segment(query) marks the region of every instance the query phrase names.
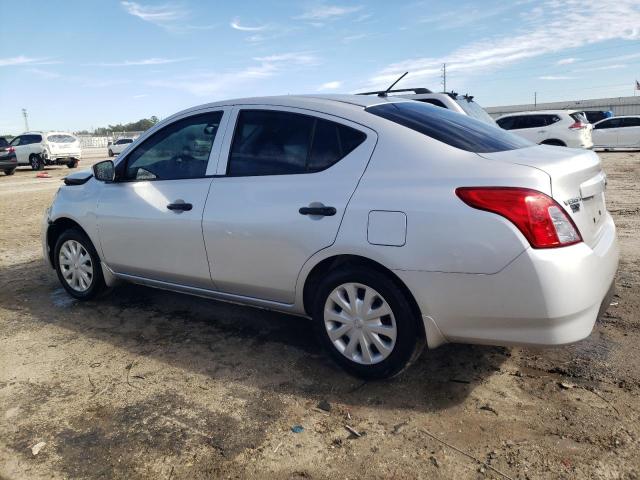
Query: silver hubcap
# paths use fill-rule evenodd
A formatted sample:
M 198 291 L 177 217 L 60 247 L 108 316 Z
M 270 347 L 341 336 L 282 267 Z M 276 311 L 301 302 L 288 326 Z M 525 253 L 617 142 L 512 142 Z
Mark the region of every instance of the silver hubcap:
M 85 292 L 90 286 L 93 279 L 93 266 L 91 257 L 83 245 L 74 240 L 66 240 L 60 248 L 59 257 L 59 264 L 62 275 L 68 285 L 73 289 L 79 292 Z
M 384 298 L 375 290 L 365 285 L 356 283 L 346 283 L 335 288 L 329 296 L 325 304 L 324 315 L 325 328 L 335 348 L 350 360 L 362 364 L 373 364 L 381 362 L 391 354 L 395 345 L 397 330 L 395 319 L 392 310 Z

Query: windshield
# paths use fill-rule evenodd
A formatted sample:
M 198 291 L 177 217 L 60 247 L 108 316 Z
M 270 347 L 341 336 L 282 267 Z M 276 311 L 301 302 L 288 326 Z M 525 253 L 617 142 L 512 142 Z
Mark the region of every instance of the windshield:
M 466 114 L 476 119 L 490 124 L 495 125 L 494 119 L 478 104 L 472 100 L 469 100 L 463 97 L 459 97 L 455 99 L 457 104 L 461 107 Z
M 409 128 L 453 147 L 468 151 L 479 153 L 487 153 L 511 150 L 528 147 L 534 145 L 527 140 L 501 129 L 494 124 L 490 124 L 465 115 L 420 102 L 408 101 L 404 102 L 385 103 L 372 106 L 364 109 L 368 112 Z
M 77 140 L 76 139 L 76 138 L 70 135 L 62 134 L 52 134 L 47 137 L 48 142 L 55 143 L 71 143 Z

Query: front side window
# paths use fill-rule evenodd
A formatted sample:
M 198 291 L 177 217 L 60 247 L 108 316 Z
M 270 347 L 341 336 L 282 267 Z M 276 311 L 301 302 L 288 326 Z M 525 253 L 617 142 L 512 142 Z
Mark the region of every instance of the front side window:
M 312 173 L 326 169 L 347 155 L 365 140 L 366 135 L 358 130 L 333 122 L 302 114 L 269 110 L 244 110 L 239 113 L 227 169 L 227 174 L 231 176 L 252 176 Z
M 534 145 L 528 141 L 488 123 L 444 109 L 437 109 L 419 102 L 411 102 L 407 101 L 378 104 L 364 109 L 368 112 L 418 132 L 453 147 L 472 152 L 483 153 L 496 152 L 528 147 Z
M 181 119 L 163 128 L 148 138 L 127 156 L 124 178 L 128 180 L 164 180 L 198 178 L 205 176 L 210 153 L 223 112 L 210 112 Z
M 621 127 L 639 127 L 640 125 L 640 117 L 626 117 L 628 118 L 623 118 L 621 123 Z

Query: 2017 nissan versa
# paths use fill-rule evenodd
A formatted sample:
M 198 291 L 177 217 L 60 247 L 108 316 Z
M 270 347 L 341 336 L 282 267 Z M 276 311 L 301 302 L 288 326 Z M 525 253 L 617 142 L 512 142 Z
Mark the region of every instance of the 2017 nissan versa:
M 44 216 L 43 251 L 68 293 L 78 299 L 89 299 L 118 280 L 309 316 L 332 357 L 348 371 L 366 378 L 382 378 L 398 373 L 415 358 L 425 343 L 432 349 L 446 342 L 494 344 L 556 345 L 578 341 L 589 335 L 610 291 L 619 259 L 615 225 L 605 206 L 606 177 L 594 152 L 538 145 L 475 119 L 423 103 L 396 98 L 339 95 L 254 98 L 209 104 L 183 111 L 157 125 L 124 150 L 117 160 L 99 162 L 91 172 L 69 175 Z

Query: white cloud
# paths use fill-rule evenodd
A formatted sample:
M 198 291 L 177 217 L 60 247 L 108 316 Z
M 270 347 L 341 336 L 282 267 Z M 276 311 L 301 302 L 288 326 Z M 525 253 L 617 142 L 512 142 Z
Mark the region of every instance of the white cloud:
M 569 58 L 565 58 L 557 61 L 556 64 L 557 65 L 566 65 L 575 63 L 578 59 L 576 58 L 571 57 Z
M 342 81 L 332 81 L 324 83 L 318 88 L 318 91 L 322 91 L 339 89 L 342 85 Z
M 37 68 L 29 68 L 28 72 L 41 78 L 48 79 L 58 78 L 61 77 L 61 74 L 54 72 Z
M 20 56 L 5 58 L 0 58 L 0 67 L 6 66 L 29 65 L 38 65 L 58 63 L 58 62 L 49 61 L 43 58 L 33 58 L 20 55 Z
M 541 80 L 568 80 L 576 78 L 571 76 L 553 75 L 545 75 L 547 76 L 543 76 L 537 77 Z
M 183 58 L 170 59 L 164 58 L 152 58 L 137 60 L 127 60 L 120 62 L 116 62 L 110 63 L 106 62 L 98 63 L 84 64 L 88 66 L 111 67 L 141 66 L 161 65 L 174 63 L 187 61 L 192 59 L 192 57 L 187 57 Z
M 172 32 L 186 32 L 194 30 L 206 30 L 215 28 L 215 25 L 195 25 L 186 23 L 191 16 L 191 12 L 180 5 L 169 3 L 161 5 L 144 5 L 137 2 L 124 0 L 120 3 L 127 13 L 142 20 L 163 28 Z
M 254 58 L 255 64 L 234 72 L 209 72 L 184 75 L 165 80 L 153 80 L 147 83 L 151 86 L 179 89 L 197 96 L 207 96 L 230 97 L 234 92 L 245 91 L 248 84 L 278 75 L 286 71 L 289 75 L 297 67 L 307 67 L 316 65 L 320 62 L 313 54 L 301 52 L 303 53 L 286 53 Z
M 410 79 L 413 83 L 438 82 L 442 63 L 447 63 L 447 72 L 458 78 L 480 71 L 494 70 L 526 59 L 606 41 L 623 39 L 636 41 L 640 36 L 640 3 L 636 0 L 585 0 L 577 1 L 548 0 L 530 10 L 531 16 L 523 15 L 522 25 L 518 27 L 518 32 L 526 32 L 514 36 L 500 35 L 467 44 L 448 55 L 440 57 L 424 57 L 403 60 L 386 66 L 371 77 L 363 88 L 375 88 L 388 85 L 404 71 L 410 71 L 406 81 Z
M 139 95 L 134 95 L 132 98 L 136 99 L 148 97 L 150 95 L 146 94 L 137 94 Z
M 482 6 L 484 7 L 469 6 L 462 8 L 450 9 L 440 13 L 433 14 L 433 12 L 428 16 L 421 19 L 420 23 L 431 25 L 435 30 L 448 30 L 466 27 L 494 17 L 499 16 L 514 8 L 519 6 L 522 2 L 506 2 L 492 7 Z
M 339 18 L 352 13 L 359 11 L 364 7 L 360 6 L 350 6 L 328 5 L 324 4 L 309 9 L 302 14 L 294 18 L 302 20 L 309 20 L 313 21 L 324 20 L 329 20 Z
M 250 26 L 246 25 L 242 25 L 239 20 L 240 19 L 235 18 L 230 24 L 231 27 L 236 30 L 250 32 L 255 32 L 264 30 L 268 27 L 266 25 Z

